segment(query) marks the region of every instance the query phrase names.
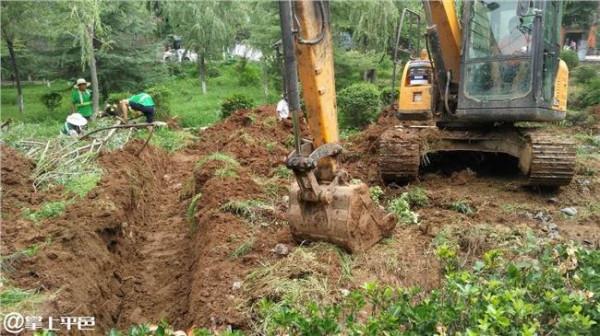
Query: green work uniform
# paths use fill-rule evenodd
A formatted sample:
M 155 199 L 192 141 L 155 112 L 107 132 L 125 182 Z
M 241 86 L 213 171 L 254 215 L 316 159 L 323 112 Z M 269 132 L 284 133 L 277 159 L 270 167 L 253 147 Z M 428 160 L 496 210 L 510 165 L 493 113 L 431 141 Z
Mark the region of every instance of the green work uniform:
M 142 106 L 151 107 L 155 106 L 155 104 L 151 96 L 145 93 L 139 93 L 135 95 L 134 95 L 129 98 L 129 103 L 133 102 L 142 105 Z
M 91 91 L 87 89 L 81 92 L 79 89 L 74 89 L 72 92 L 72 102 L 76 108 L 76 112 L 87 118 L 91 117 L 93 113 L 92 99 L 92 95 Z

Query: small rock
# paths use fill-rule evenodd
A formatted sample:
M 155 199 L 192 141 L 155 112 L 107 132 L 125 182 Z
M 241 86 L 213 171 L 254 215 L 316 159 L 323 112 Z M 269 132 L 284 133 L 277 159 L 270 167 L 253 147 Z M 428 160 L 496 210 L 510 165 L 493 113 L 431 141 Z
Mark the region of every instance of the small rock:
M 551 231 L 558 231 L 558 226 L 554 223 L 548 223 L 547 226 L 548 230 Z
M 558 204 L 559 202 L 557 198 L 553 197 L 551 199 L 550 197 L 547 201 L 548 203 L 553 204 Z
M 589 179 L 580 179 L 576 182 L 580 183 L 578 184 L 582 186 L 587 186 L 591 185 L 591 180 Z
M 532 219 L 535 219 L 542 222 L 543 223 L 547 223 L 552 221 L 552 216 L 547 213 L 544 211 L 539 211 L 534 215 L 533 214 Z
M 233 290 L 237 290 L 241 289 L 242 285 L 242 282 L 240 281 L 236 281 L 234 282 L 233 283 L 232 288 Z
M 54 260 L 58 258 L 58 255 L 56 253 L 50 252 L 46 254 L 47 258 L 51 260 Z
M 567 208 L 562 208 L 560 211 L 565 214 L 569 216 L 576 216 L 577 214 L 577 209 L 573 207 L 565 207 Z
M 186 332 L 181 330 L 178 330 L 174 332 L 173 335 L 174 336 L 187 336 Z
M 288 203 L 289 201 L 289 197 L 290 196 L 286 195 L 282 197 L 282 202 L 284 203 Z
M 340 291 L 343 297 L 345 297 L 349 295 L 350 293 L 351 292 L 347 289 L 340 289 Z
M 289 249 L 286 244 L 278 243 L 273 250 L 276 254 L 284 256 L 288 254 L 289 254 Z

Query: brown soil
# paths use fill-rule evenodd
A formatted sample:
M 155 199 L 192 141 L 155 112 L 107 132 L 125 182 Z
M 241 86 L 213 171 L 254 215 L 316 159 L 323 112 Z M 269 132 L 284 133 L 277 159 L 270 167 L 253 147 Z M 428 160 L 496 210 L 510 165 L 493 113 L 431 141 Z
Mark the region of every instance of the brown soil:
M 512 228 L 529 227 L 543 233 L 538 220 L 531 217 L 541 210 L 551 214 L 562 236 L 597 244 L 600 231 L 598 213 L 586 210 L 591 203 L 600 201 L 600 182 L 597 176 L 578 175 L 574 183 L 553 193 L 522 189 L 510 179 L 460 171 L 454 175 L 429 174 L 409 186 L 385 189 L 389 198 L 417 185 L 424 188 L 430 196 L 431 204 L 417 210 L 421 218 L 421 226 L 399 226 L 391 237 L 367 252 L 350 257 L 350 278 L 344 268 L 344 253 L 328 245 L 297 247 L 285 222 L 287 188 L 292 181 L 275 173 L 291 148 L 291 126 L 276 122 L 274 107 L 262 107 L 252 111 L 239 111 L 221 123 L 200 132 L 200 141 L 171 155 L 153 147 L 146 148 L 138 158 L 135 154 L 143 144 L 138 141 L 131 142 L 123 150 L 102 155 L 99 160 L 105 172 L 99 186 L 83 199 L 70 204 L 64 216 L 34 224 L 20 217 L 21 207 L 38 207 L 42 201 L 60 196 L 60 190 L 34 194 L 29 177 L 33 165 L 12 149 L 2 146 L 2 255 L 8 255 L 30 245 L 51 239 L 36 256 L 20 260 L 15 271 L 7 276 L 19 287 L 38 289 L 49 296 L 42 311 L 48 314 L 95 315 L 99 332 L 117 326 L 123 329 L 134 323 L 158 321 L 165 318 L 180 330 L 192 326 L 219 329 L 228 326 L 247 329 L 253 324 L 252 306 L 260 297 L 280 298 L 271 283 L 257 271 L 269 267 L 284 280 L 313 276 L 326 279 L 330 285 L 330 299 L 337 298 L 340 288 L 351 289 L 373 280 L 401 286 L 419 286 L 426 291 L 440 286 L 440 269 L 432 250 L 432 238 L 448 225 L 467 228 L 484 225 Z M 380 183 L 376 170 L 375 152 L 378 136 L 395 121 L 387 115 L 346 143 L 343 165 L 351 174 L 372 185 Z M 259 200 L 268 205 L 256 220 L 224 208 L 229 201 Z M 213 152 L 228 153 L 240 163 L 228 174 L 220 174 L 226 163 L 212 160 L 198 167 L 196 161 Z M 449 203 L 465 199 L 476 211 L 471 215 L 464 215 L 449 209 Z M 566 206 L 576 206 L 581 213 L 572 219 L 561 216 L 559 209 Z M 278 256 L 273 249 L 279 242 L 291 249 L 289 256 Z M 315 258 L 302 259 L 300 252 L 313 253 Z M 465 244 L 465 254 L 474 249 L 474 244 Z M 596 170 L 600 168 L 598 161 L 591 161 Z M 196 207 L 188 211 L 193 198 Z

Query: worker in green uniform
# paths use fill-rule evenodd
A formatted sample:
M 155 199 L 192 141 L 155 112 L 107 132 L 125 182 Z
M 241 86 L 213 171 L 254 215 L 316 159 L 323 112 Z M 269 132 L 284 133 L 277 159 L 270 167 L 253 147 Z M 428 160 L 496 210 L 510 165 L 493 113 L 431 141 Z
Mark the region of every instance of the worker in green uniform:
M 154 123 L 155 105 L 154 101 L 149 94 L 142 92 L 132 96 L 128 99 L 122 100 L 120 103 L 121 107 L 120 109 L 127 121 L 127 114 L 128 108 L 137 111 L 142 112 L 145 116 L 148 123 Z
M 81 78 L 77 80 L 72 93 L 73 113 L 78 113 L 87 119 L 91 117 L 93 113 L 92 96 L 92 92 L 88 88 L 89 83 L 85 79 Z

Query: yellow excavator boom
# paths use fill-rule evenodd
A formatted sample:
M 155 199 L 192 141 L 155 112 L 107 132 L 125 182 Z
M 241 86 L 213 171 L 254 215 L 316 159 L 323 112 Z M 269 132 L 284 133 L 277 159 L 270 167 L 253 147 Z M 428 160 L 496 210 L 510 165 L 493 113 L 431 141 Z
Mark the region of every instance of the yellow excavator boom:
M 297 32 L 294 41 L 297 63 L 297 67 L 305 104 L 309 130 L 312 138 L 312 144 L 305 144 L 288 157 L 286 164 L 294 173 L 295 180 L 290 189 L 290 198 L 288 218 L 292 234 L 297 241 L 329 241 L 351 252 L 364 251 L 389 234 L 396 224 L 394 216 L 386 214 L 382 208 L 374 204 L 370 197 L 368 186 L 363 183 L 352 183 L 347 173 L 336 168 L 336 156 L 342 149 L 339 143 L 333 57 L 333 47 L 328 18 L 329 13 L 327 5 L 324 1 L 301 0 L 292 2 L 293 14 Z M 284 16 L 289 14 L 282 8 L 282 30 L 286 27 Z M 283 45 L 293 45 L 287 40 L 283 40 Z

